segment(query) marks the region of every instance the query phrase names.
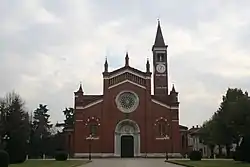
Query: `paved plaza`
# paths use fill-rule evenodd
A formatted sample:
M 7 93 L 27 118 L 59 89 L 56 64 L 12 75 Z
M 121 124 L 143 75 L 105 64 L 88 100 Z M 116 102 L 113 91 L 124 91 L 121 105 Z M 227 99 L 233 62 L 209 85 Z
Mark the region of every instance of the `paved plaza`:
M 93 161 L 92 162 L 87 164 L 81 167 L 182 167 L 180 166 L 169 163 L 164 162 L 164 159 L 145 159 L 141 158 L 133 159 L 125 159 L 115 158 L 112 158 L 108 159 L 93 159 Z

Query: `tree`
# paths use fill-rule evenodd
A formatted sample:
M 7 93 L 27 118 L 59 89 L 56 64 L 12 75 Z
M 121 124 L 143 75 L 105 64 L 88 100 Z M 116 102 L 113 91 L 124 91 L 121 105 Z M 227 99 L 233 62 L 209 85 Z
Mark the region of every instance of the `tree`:
M 59 146 L 57 147 L 64 150 L 66 149 L 69 153 L 71 155 L 70 143 L 70 139 L 67 137 L 70 135 L 70 131 L 66 131 L 72 129 L 74 125 L 74 109 L 72 108 L 65 108 L 65 110 L 63 112 L 65 116 L 65 118 L 64 123 L 57 123 L 56 126 L 59 127 L 63 127 L 63 131 L 62 133 L 58 133 L 57 138 L 59 141 L 60 139 L 60 148 Z
M 218 124 L 216 127 L 216 131 L 217 130 L 221 137 L 221 143 L 225 145 L 227 149 L 227 153 L 229 153 L 231 144 L 235 142 L 238 143 L 238 142 L 243 134 L 244 135 L 246 131 L 247 133 L 246 125 L 247 121 L 244 119 L 249 117 L 246 115 L 250 116 L 249 114 L 250 104 L 248 98 L 248 94 L 247 92 L 243 93 L 244 92 L 240 89 L 236 88 L 228 88 L 226 95 L 223 96 L 223 100 L 220 106 L 220 107 L 216 113 L 218 121 L 217 120 Z
M 56 127 L 63 127 L 64 129 L 71 128 L 69 129 L 73 128 L 74 124 L 74 109 L 70 107 L 69 108 L 65 108 L 65 110 L 63 110 L 63 113 L 65 117 L 64 123 L 58 123 L 57 122 Z
M 31 142 L 30 144 L 31 154 L 36 157 L 38 156 L 42 157 L 41 156 L 46 153 L 46 150 L 48 150 L 47 146 L 46 142 L 47 144 L 48 139 L 50 136 L 51 135 L 50 130 L 52 126 L 52 125 L 49 120 L 50 116 L 48 113 L 47 105 L 40 104 L 38 108 L 34 111 L 33 123 L 32 124 Z
M 4 149 L 4 145 L 3 138 L 6 133 L 6 113 L 7 115 L 6 106 L 4 99 L 0 99 L 0 149 Z
M 215 112 L 210 120 L 203 125 L 207 125 L 202 128 L 203 133 L 203 137 L 206 142 L 206 137 L 209 137 L 210 141 L 212 139 L 213 144 L 219 145 L 219 157 L 221 154 L 221 145 L 226 146 L 227 152 L 227 156 L 231 155 L 230 154 L 230 150 L 232 143 L 238 143 L 242 135 L 249 133 L 246 127 L 250 122 L 250 103 L 247 92 L 243 93 L 242 89 L 233 88 L 235 89 L 229 88 L 223 97 L 219 109 Z
M 48 113 L 49 110 L 47 109 L 47 105 L 44 105 L 40 104 L 38 108 L 34 111 L 33 126 L 37 134 L 41 137 L 46 137 L 50 135 L 50 128 L 52 127 L 52 123 L 51 125 L 49 119 L 50 115 Z
M 25 108 L 24 102 L 18 94 L 14 92 L 13 92 L 6 94 L 6 97 L 1 100 L 0 104 L 1 119 L 1 141 L 4 141 L 6 145 L 5 144 L 5 149 L 6 149 L 10 156 L 10 162 L 12 163 L 16 163 L 25 161 L 27 152 L 27 143 L 29 136 L 30 131 L 29 122 L 29 117 L 27 112 Z
M 214 153 L 213 151 L 216 144 L 215 139 L 214 141 L 213 126 L 213 120 L 211 119 L 207 121 L 203 123 L 203 124 L 199 132 L 199 135 L 203 143 L 209 147 L 211 151 L 211 155 L 213 158 Z
M 65 120 L 64 121 L 65 127 L 73 127 L 74 123 L 74 109 L 72 108 L 65 108 L 65 110 L 63 112 L 65 116 Z

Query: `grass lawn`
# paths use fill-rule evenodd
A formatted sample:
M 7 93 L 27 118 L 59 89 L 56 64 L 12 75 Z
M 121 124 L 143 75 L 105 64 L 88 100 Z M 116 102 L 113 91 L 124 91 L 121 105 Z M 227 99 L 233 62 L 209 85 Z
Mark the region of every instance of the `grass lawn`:
M 232 160 L 207 160 L 197 161 L 181 160 L 175 160 L 177 161 L 173 161 L 179 163 L 179 164 L 183 164 L 190 165 L 196 167 L 250 167 L 250 163 L 248 164 L 246 163 L 236 162 Z
M 73 160 L 63 161 L 47 160 L 29 160 L 21 164 L 14 164 L 9 166 L 12 167 L 74 167 L 82 165 L 88 163 L 88 161 L 80 160 Z

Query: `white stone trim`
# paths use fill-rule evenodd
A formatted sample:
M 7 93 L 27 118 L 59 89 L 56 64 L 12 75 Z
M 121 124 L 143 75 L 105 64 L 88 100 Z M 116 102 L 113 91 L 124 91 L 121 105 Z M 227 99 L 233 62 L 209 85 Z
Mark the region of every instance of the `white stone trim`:
M 134 156 L 136 157 L 140 156 L 141 152 L 140 151 L 140 144 L 141 146 L 140 137 L 140 130 L 139 125 L 134 121 L 129 119 L 125 119 L 123 120 L 122 120 L 118 123 L 117 124 L 115 129 L 114 140 L 114 155 L 118 156 L 119 158 L 121 155 L 121 137 L 125 135 L 128 135 L 133 136 L 134 146 Z M 123 127 L 128 125 L 134 129 L 134 131 L 129 131 L 127 132 L 122 130 Z M 127 125 L 125 124 L 128 123 Z
M 109 76 L 103 78 L 106 79 L 110 79 L 123 74 L 127 72 L 139 77 L 143 79 L 151 79 L 151 77 L 141 75 L 137 73 L 136 73 L 133 71 L 129 69 L 124 69 L 126 70 L 123 70 L 119 72 Z
M 153 51 L 157 51 L 157 53 L 162 53 L 166 53 L 167 49 L 167 47 L 155 47 L 154 46 Z M 162 52 L 158 52 L 161 51 L 162 51 Z M 163 52 L 163 51 L 164 51 L 165 52 Z
M 141 153 L 137 155 L 134 156 L 137 157 L 154 157 L 152 158 L 157 157 L 165 157 L 165 153 Z M 92 157 L 120 157 L 120 155 L 116 155 L 115 153 L 91 153 Z M 74 157 L 77 158 L 88 157 L 89 153 L 74 153 Z M 168 156 L 171 157 L 178 158 L 182 158 L 182 157 L 181 153 L 168 153 Z
M 165 157 L 166 153 L 147 153 L 147 157 Z M 180 158 L 184 157 L 180 154 L 182 153 L 168 153 L 168 157 L 169 157 L 173 158 L 171 157 L 176 158 Z
M 85 106 L 78 106 L 74 107 L 77 109 L 85 109 L 95 105 L 102 102 L 104 100 L 102 99 L 95 101 Z
M 99 137 L 91 137 L 92 141 L 93 140 L 99 140 L 101 138 Z M 86 140 L 89 140 L 90 138 L 90 137 L 87 137 Z
M 179 109 L 179 107 L 173 107 L 165 104 L 154 99 L 152 99 L 152 103 L 153 102 L 162 106 L 169 109 Z
M 165 55 L 166 51 L 167 50 L 156 50 L 157 49 L 153 50 L 156 52 L 154 53 L 164 53 Z
M 113 88 L 122 84 L 127 83 L 127 82 L 142 88 L 145 89 L 146 89 L 146 87 L 133 82 L 127 79 L 123 81 L 113 85 L 107 88 L 109 89 Z
M 169 140 L 171 138 L 166 139 L 165 137 L 157 137 L 154 139 L 159 140 Z
M 76 106 L 76 109 L 84 109 L 84 107 L 82 106 Z
M 92 153 L 90 154 L 94 157 L 115 157 L 114 153 Z M 74 153 L 74 157 L 88 157 L 89 153 Z
M 155 74 L 155 76 L 157 76 L 161 77 L 161 76 L 165 77 L 167 75 L 165 74 L 157 74 L 159 73 Z

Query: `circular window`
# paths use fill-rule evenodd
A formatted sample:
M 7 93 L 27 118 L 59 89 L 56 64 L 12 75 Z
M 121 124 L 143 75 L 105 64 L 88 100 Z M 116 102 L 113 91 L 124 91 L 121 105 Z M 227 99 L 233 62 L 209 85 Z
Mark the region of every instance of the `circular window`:
M 122 92 L 118 94 L 116 98 L 116 102 L 117 108 L 121 111 L 125 113 L 129 113 L 134 111 L 138 106 L 139 102 L 139 98 L 136 94 L 132 92 L 126 91 L 127 92 Z

